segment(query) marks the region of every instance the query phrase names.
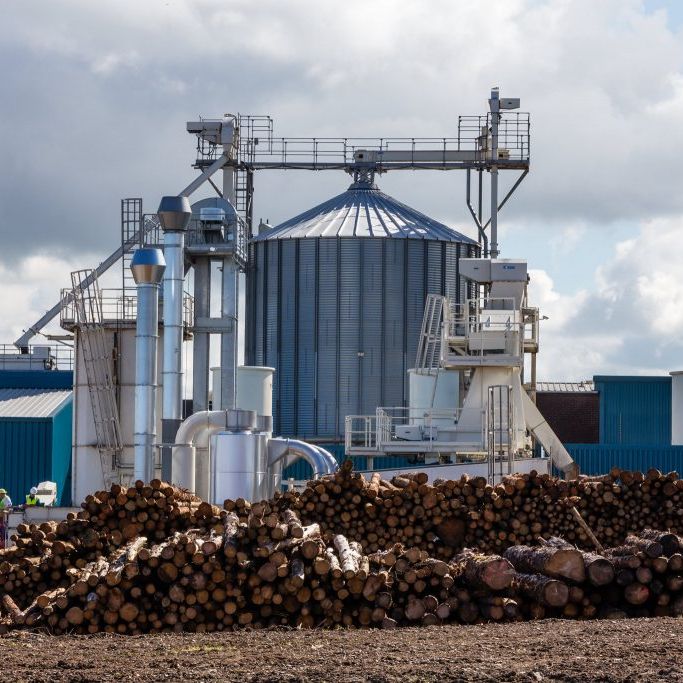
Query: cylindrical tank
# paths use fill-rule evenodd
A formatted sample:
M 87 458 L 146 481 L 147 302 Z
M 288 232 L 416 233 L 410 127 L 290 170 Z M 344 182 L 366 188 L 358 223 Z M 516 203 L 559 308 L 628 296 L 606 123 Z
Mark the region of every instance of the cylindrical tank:
M 374 413 L 377 406 L 408 406 L 408 369 L 414 366 L 427 293 L 446 294 L 459 302 L 468 298 L 469 286 L 459 272 L 459 259 L 478 255 L 478 243 L 379 191 L 370 183 L 354 183 L 346 192 L 254 238 L 250 244 L 247 282 L 246 363 L 275 367 L 273 386 L 274 433 L 309 440 L 342 443 L 346 415 Z
M 274 368 L 258 366 L 239 366 L 237 370 L 237 405 L 240 409 L 253 410 L 260 416 L 272 416 L 273 378 Z
M 672 445 L 683 445 L 683 371 L 674 371 L 670 373 L 672 379 L 671 384 L 672 388 L 671 421 L 672 430 L 671 437 L 671 441 Z
M 226 499 L 242 498 L 252 501 L 268 498 L 271 494 L 272 478 L 268 470 L 267 436 L 261 433 L 243 432 L 226 432 L 215 433 L 211 438 L 211 501 L 216 504 L 221 504 Z

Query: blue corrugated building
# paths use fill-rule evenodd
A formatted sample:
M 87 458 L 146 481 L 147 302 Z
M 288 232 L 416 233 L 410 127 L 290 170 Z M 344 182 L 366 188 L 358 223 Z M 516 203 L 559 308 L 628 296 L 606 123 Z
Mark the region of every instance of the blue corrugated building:
M 651 445 L 671 445 L 671 376 L 659 376 L 636 377 L 628 376 L 594 376 L 594 385 L 599 395 L 599 407 L 600 443 L 606 444 Z
M 565 446 L 578 465 L 582 474 L 595 475 L 607 473 L 613 467 L 630 470 L 646 470 L 650 468 L 683 472 L 683 446 L 671 446 L 672 410 L 672 385 L 670 376 L 600 376 L 593 377 L 593 382 L 582 383 L 578 386 L 590 385 L 591 393 L 598 395 L 594 410 L 599 426 L 598 443 L 575 443 L 570 440 L 565 440 Z M 544 415 L 557 434 L 574 434 L 572 412 L 556 409 L 550 414 Z M 559 383 L 545 383 L 560 405 L 565 401 L 568 406 L 572 404 L 573 385 L 567 384 L 567 388 L 551 389 Z
M 71 505 L 72 387 L 74 374 L 70 371 L 0 371 L 0 485 L 7 490 L 15 503 L 21 503 L 31 487 L 42 481 L 53 481 L 57 483 L 58 496 L 57 505 Z

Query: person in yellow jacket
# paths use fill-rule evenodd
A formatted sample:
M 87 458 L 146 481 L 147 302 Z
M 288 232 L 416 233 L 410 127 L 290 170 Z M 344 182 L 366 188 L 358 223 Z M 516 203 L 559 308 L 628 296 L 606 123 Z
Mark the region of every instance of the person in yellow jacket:
M 32 487 L 29 494 L 25 498 L 25 506 L 35 506 L 40 505 L 40 501 L 37 497 L 37 488 Z

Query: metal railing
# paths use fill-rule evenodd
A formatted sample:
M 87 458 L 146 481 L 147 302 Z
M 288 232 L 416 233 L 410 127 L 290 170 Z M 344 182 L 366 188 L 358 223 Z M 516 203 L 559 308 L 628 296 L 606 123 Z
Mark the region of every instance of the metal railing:
M 227 225 L 223 224 L 218 230 L 206 230 L 201 220 L 195 219 L 191 220 L 186 235 L 186 246 L 207 245 L 215 244 L 229 246 L 236 260 L 242 264 L 246 264 L 247 254 L 247 243 L 246 228 L 242 219 L 237 216 L 237 221 L 234 221 Z
M 474 422 L 478 424 L 477 432 L 471 432 L 472 443 L 463 442 L 463 446 L 477 444 L 482 448 L 486 448 L 486 411 L 482 409 L 441 410 L 430 408 L 400 407 L 378 407 L 374 415 L 348 415 L 345 420 L 345 449 L 352 454 L 357 449 L 368 451 L 382 452 L 388 445 L 400 443 L 405 444 L 415 444 L 417 450 L 438 450 L 438 445 L 450 442 L 439 439 L 439 429 L 451 431 L 457 426 L 466 412 L 477 415 Z M 398 432 L 401 427 L 419 427 L 421 438 L 409 439 L 400 436 Z
M 491 113 L 481 115 L 458 116 L 457 135 L 449 137 L 274 137 L 271 117 L 252 117 L 239 115 L 240 132 L 237 163 L 253 168 L 299 167 L 313 170 L 329 168 L 345 168 L 358 163 L 357 152 L 364 151 L 384 153 L 393 151 L 408 152 L 408 157 L 400 162 L 385 162 L 376 158 L 372 163 L 377 169 L 422 167 L 437 168 L 455 168 L 463 166 L 463 162 L 454 161 L 450 153 L 473 152 L 470 164 L 484 167 L 491 161 Z M 528 112 L 507 111 L 499 113 L 497 165 L 526 166 L 530 159 L 530 116 Z M 198 165 L 210 164 L 223 151 L 222 146 L 200 139 L 198 146 Z M 425 153 L 430 157 L 429 163 L 425 163 Z
M 135 321 L 137 313 L 137 296 L 133 294 L 127 294 L 121 289 L 99 289 L 99 295 L 101 322 L 108 322 Z M 74 325 L 77 321 L 75 304 L 73 298 L 65 303 L 60 314 L 60 322 L 64 327 Z M 191 327 L 193 323 L 193 297 L 186 291 L 183 298 L 183 322 L 185 326 Z M 62 289 L 61 293 L 62 299 L 73 290 Z M 163 309 L 163 301 L 160 301 L 160 308 Z M 163 319 L 162 310 L 160 310 L 160 319 Z
M 533 320 L 522 315 L 513 298 L 488 298 L 486 299 L 471 299 L 463 304 L 450 303 L 445 308 L 445 318 L 443 326 L 444 344 L 458 342 L 463 345 L 467 344 L 468 355 L 482 355 L 486 352 L 494 349 L 501 350 L 510 355 L 521 356 L 524 341 L 535 337 Z
M 27 347 L 26 352 L 22 352 L 13 344 L 0 344 L 0 370 L 72 370 L 74 365 L 74 350 L 71 346 L 59 344 L 34 345 Z

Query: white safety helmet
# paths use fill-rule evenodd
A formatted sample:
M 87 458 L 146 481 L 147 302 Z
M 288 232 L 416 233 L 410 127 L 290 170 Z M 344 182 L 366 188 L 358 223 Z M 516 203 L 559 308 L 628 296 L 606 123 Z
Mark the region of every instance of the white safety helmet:
M 34 496 L 38 493 L 36 492 L 38 492 L 36 487 L 32 487 L 30 490 L 30 494 Z

